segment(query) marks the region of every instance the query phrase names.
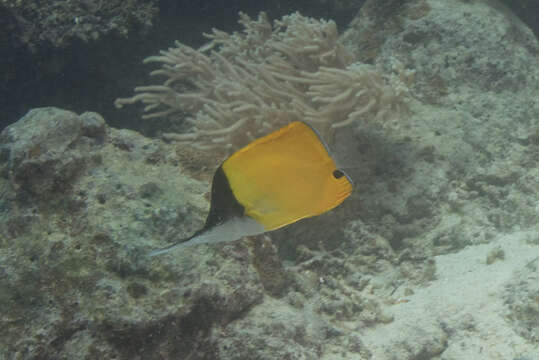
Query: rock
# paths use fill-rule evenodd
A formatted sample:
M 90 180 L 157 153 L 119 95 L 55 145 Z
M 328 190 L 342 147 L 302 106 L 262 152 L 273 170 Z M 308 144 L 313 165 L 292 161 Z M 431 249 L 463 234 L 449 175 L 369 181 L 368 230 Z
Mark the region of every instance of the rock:
M 529 263 L 520 271 L 515 276 L 513 281 L 507 286 L 505 296 L 505 303 L 509 311 L 508 318 L 516 331 L 529 341 L 536 344 L 539 342 L 539 257 L 533 261 Z
M 51 107 L 32 110 L 19 121 L 3 130 L 0 136 L 0 157 L 3 174 L 10 178 L 14 186 L 35 196 L 46 198 L 55 193 L 65 191 L 90 163 L 99 160 L 89 156 L 88 151 L 91 147 L 98 146 L 103 142 L 102 138 L 105 134 L 105 124 L 100 115 L 93 113 L 86 113 L 80 116 L 72 112 Z

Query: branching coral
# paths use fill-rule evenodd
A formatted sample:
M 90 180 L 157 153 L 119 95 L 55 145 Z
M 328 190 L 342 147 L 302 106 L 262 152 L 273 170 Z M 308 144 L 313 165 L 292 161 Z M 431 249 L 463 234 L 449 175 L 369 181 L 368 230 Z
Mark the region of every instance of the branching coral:
M 162 85 L 136 87 L 136 96 L 115 100 L 116 107 L 137 102 L 146 103 L 144 118 L 150 118 L 188 114 L 186 121 L 192 126 L 185 133 L 163 134 L 167 139 L 190 143 L 199 148 L 225 147 L 235 149 L 275 129 L 295 120 L 304 120 L 310 123 L 325 136 L 330 136 L 335 128 L 352 124 L 357 119 L 371 117 L 383 117 L 387 110 L 400 104 L 400 96 L 372 66 L 354 64 L 354 56 L 338 42 L 338 33 L 334 21 L 315 20 L 295 13 L 270 23 L 265 13 L 261 13 L 256 21 L 244 14 L 240 13 L 240 22 L 244 27 L 243 32 L 230 34 L 214 29 L 211 34 L 204 34 L 211 42 L 197 50 L 177 42 L 174 47 L 144 61 L 161 63 L 161 68 L 150 73 L 167 78 Z

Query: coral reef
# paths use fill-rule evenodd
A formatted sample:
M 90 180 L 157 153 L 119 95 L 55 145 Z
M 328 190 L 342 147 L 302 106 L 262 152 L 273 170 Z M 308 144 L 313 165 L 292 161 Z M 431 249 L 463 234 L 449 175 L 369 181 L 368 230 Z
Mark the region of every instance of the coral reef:
M 109 128 L 97 113 L 76 114 L 54 107 L 31 110 L 25 117 L 2 132 L 0 172 L 1 205 L 0 210 L 0 311 L 2 342 L 0 357 L 14 358 L 127 358 L 142 353 L 152 359 L 155 354 L 186 354 L 212 342 L 207 336 L 215 322 L 231 322 L 261 300 L 262 292 L 255 270 L 249 266 L 248 251 L 241 244 L 223 247 L 214 255 L 183 254 L 181 263 L 163 262 L 152 265 L 145 256 L 149 248 L 144 242 L 159 240 L 163 243 L 195 230 L 203 220 L 208 205 L 204 197 L 208 184 L 184 178 L 174 147 L 145 138 L 134 132 Z M 48 334 L 36 337 L 33 329 L 39 328 Z M 219 260 L 220 256 L 230 257 L 230 271 L 226 270 L 228 260 Z M 150 340 L 158 330 L 162 334 L 159 341 Z M 146 343 L 148 347 L 141 352 L 138 344 Z M 214 275 L 204 275 L 211 267 Z M 182 342 L 172 341 L 178 336 L 182 337 Z M 153 286 L 169 282 L 167 287 Z
M 182 144 L 147 138 L 133 131 L 114 129 L 94 112 L 78 114 L 55 108 L 34 109 L 2 132 L 0 146 L 0 358 L 13 359 L 319 359 L 376 360 L 533 359 L 537 352 L 537 288 L 539 169 L 538 41 L 524 24 L 488 1 L 371 0 L 341 38 L 344 47 L 384 73 L 397 75 L 404 68 L 416 73 L 407 104 L 411 114 L 400 117 L 396 127 L 382 127 L 379 122 L 357 122 L 337 133 L 335 146 L 349 156 L 357 191 L 339 208 L 317 219 L 308 219 L 286 229 L 267 234 L 270 238 L 194 247 L 150 260 L 147 251 L 188 235 L 200 227 L 208 210 L 207 194 L 210 188 L 198 154 L 215 157 L 213 152 L 197 153 Z

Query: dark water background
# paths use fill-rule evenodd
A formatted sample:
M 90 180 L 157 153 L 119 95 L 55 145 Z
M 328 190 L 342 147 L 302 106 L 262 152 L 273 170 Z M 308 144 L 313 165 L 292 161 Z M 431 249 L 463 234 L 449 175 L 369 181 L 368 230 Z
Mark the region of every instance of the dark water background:
M 158 2 L 159 12 L 150 29 L 137 29 L 136 24 L 126 36 L 111 32 L 89 41 L 74 39 L 66 46 L 58 47 L 47 41 L 36 44 L 30 49 L 20 42 L 20 37 L 15 40 L 9 37 L 17 26 L 10 26 L 10 16 L 19 16 L 0 7 L 0 26 L 5 29 L 0 52 L 0 65 L 4 75 L 0 82 L 0 130 L 17 120 L 33 107 L 56 106 L 77 112 L 96 111 L 103 115 L 109 124 L 118 127 L 126 127 L 140 130 L 151 135 L 151 125 L 140 120 L 140 107 L 128 107 L 119 111 L 112 106 L 114 99 L 131 95 L 135 86 L 149 82 L 147 77 L 152 66 L 142 65 L 143 59 L 171 46 L 175 40 L 196 48 L 205 42 L 202 33 L 211 31 L 213 27 L 228 32 L 239 29 L 237 12 L 242 11 L 255 18 L 260 11 L 266 11 L 272 20 L 295 11 L 317 18 L 334 19 L 342 30 L 358 11 L 336 10 L 329 2 L 302 0 L 273 0 L 251 1 L 245 0 L 185 1 L 162 0 Z M 32 21 L 31 16 L 24 21 Z

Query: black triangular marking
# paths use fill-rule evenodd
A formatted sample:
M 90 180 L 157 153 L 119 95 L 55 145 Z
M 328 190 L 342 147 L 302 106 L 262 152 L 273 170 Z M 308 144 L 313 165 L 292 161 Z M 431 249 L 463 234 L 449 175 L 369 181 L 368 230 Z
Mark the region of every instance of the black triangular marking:
M 215 173 L 212 181 L 211 200 L 210 210 L 202 231 L 207 230 L 233 217 L 243 217 L 245 208 L 238 202 L 233 193 L 225 173 L 221 165 Z

